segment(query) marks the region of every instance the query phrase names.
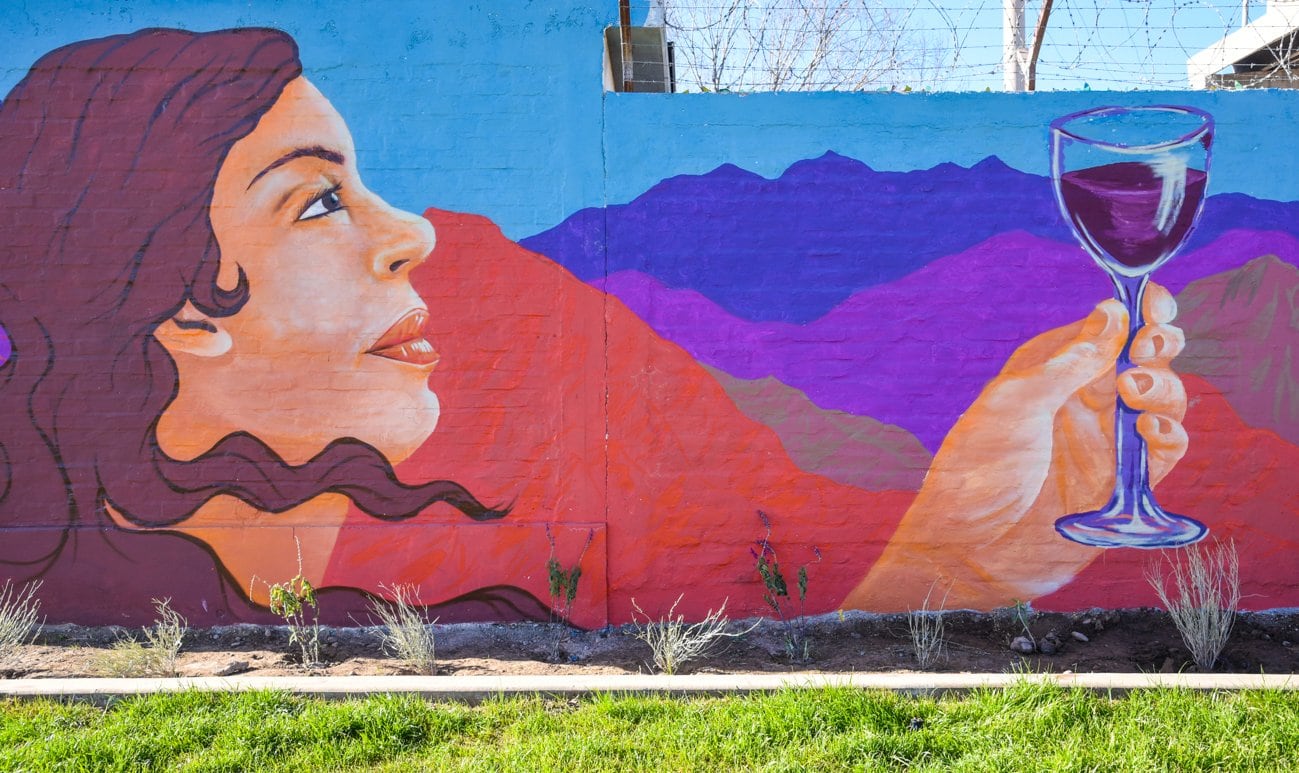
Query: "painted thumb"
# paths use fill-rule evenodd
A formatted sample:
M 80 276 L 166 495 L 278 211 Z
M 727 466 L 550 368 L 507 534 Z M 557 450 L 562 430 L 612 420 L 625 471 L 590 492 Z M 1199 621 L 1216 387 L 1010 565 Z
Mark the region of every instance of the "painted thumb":
M 1037 394 L 1052 401 L 1055 406 L 1062 405 L 1072 395 L 1106 373 L 1113 367 L 1126 339 L 1128 324 L 1128 313 L 1119 301 L 1111 299 L 1099 304 L 1085 320 L 1077 335 L 1035 370 L 1030 377 Z

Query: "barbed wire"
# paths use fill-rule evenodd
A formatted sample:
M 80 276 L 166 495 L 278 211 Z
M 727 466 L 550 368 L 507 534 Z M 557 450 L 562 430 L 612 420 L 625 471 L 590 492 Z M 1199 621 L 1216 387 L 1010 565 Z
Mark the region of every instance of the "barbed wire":
M 925 0 L 917 4 L 864 0 L 656 0 L 674 50 L 678 85 L 685 90 L 875 89 L 907 86 L 936 90 L 1000 87 L 1003 56 L 1002 3 L 997 0 Z M 1038 89 L 1094 87 L 1123 89 L 1188 88 L 1187 60 L 1241 27 L 1241 0 L 1055 0 L 1036 70 Z M 1286 48 L 1277 51 L 1275 64 L 1255 69 L 1288 75 L 1296 57 Z M 1026 0 L 1025 47 L 1029 46 L 1043 0 Z M 1275 43 L 1259 35 L 1259 49 Z M 1255 0 L 1255 17 L 1263 10 L 1263 0 Z

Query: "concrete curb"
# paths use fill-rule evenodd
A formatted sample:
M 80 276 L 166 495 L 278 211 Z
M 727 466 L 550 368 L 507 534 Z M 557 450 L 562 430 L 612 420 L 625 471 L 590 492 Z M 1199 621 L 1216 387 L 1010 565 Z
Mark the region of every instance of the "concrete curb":
M 191 690 L 210 692 L 272 690 L 332 699 L 342 699 L 381 694 L 406 694 L 439 701 L 477 702 L 491 697 L 542 694 L 566 698 L 601 693 L 665 695 L 669 696 L 739 694 L 803 688 L 846 687 L 921 695 L 960 693 L 983 688 L 1003 688 L 1024 682 L 1045 683 L 1121 694 L 1135 689 L 1174 688 L 1200 691 L 1227 690 L 1299 690 L 1299 675 L 1085 673 L 1081 674 L 942 674 L 908 673 L 804 674 L 694 675 L 672 676 L 657 675 L 375 676 L 330 676 L 30 679 L 0 680 L 0 697 L 24 699 L 46 698 L 99 702 L 134 695 Z

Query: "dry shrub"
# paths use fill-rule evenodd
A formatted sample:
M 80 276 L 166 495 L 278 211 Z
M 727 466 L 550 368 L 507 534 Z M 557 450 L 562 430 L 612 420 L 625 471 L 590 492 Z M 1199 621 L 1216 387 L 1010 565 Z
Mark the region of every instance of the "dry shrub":
M 417 590 L 410 585 L 397 585 L 391 588 L 382 588 L 391 594 L 392 600 L 371 599 L 371 612 L 379 621 L 381 642 L 384 650 L 404 661 L 419 673 L 432 674 L 436 672 L 434 620 L 428 620 L 423 610 Z
M 170 599 L 154 599 L 153 603 L 158 614 L 154 626 L 143 629 L 143 643 L 130 636 L 116 642 L 96 659 L 95 670 L 108 676 L 127 677 L 176 676 L 178 655 L 188 628 L 186 619 L 170 607 Z
M 13 652 L 16 647 L 30 643 L 35 637 L 40 625 L 38 620 L 40 601 L 35 595 L 41 584 L 39 581 L 27 583 L 20 587 L 15 586 L 10 580 L 6 580 L 0 588 L 0 661 L 7 659 Z
M 1212 669 L 1228 640 L 1240 598 L 1238 554 L 1233 542 L 1211 546 L 1191 545 L 1174 554 L 1164 553 L 1164 561 L 1154 563 L 1146 569 L 1146 577 L 1171 617 L 1198 668 L 1204 672 Z
M 751 631 L 752 627 L 744 631 L 731 633 L 726 631 L 729 621 L 725 616 L 726 601 L 715 611 L 710 609 L 701 621 L 691 624 L 685 623 L 684 616 L 676 614 L 675 610 L 682 599 L 683 595 L 674 602 L 667 615 L 655 622 L 632 600 L 634 610 L 645 618 L 644 623 L 633 616 L 633 623 L 636 629 L 634 636 L 650 646 L 654 667 L 663 674 L 673 675 L 689 662 L 713 654 L 726 639 L 737 638 Z
M 931 608 L 930 603 L 937 581 L 930 585 L 920 609 L 909 611 L 908 622 L 911 641 L 918 666 L 922 669 L 927 669 L 946 657 L 946 637 L 943 618 L 947 597 L 950 592 L 950 586 L 944 594 L 936 609 Z

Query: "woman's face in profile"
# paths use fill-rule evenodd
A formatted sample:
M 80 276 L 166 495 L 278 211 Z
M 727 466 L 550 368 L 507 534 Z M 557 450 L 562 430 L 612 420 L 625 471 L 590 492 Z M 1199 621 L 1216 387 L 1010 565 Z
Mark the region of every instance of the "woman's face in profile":
M 421 217 L 394 209 L 363 186 L 357 174 L 355 152 L 346 124 L 325 98 L 303 77 L 292 81 L 251 133 L 234 145 L 218 173 L 209 216 L 221 253 L 218 285 L 233 290 L 242 270 L 251 289 L 247 303 L 231 317 L 207 318 L 189 305 L 156 333 L 178 363 L 180 392 L 160 421 L 158 435 L 164 451 L 179 459 L 193 459 L 231 431 L 247 431 L 260 438 L 290 463 L 303 463 L 333 440 L 349 436 L 373 445 L 394 463 L 408 456 L 435 429 L 440 405 L 426 383 L 438 356 L 422 333 L 428 310 L 409 282 L 410 271 L 424 260 L 434 245 L 433 227 Z

